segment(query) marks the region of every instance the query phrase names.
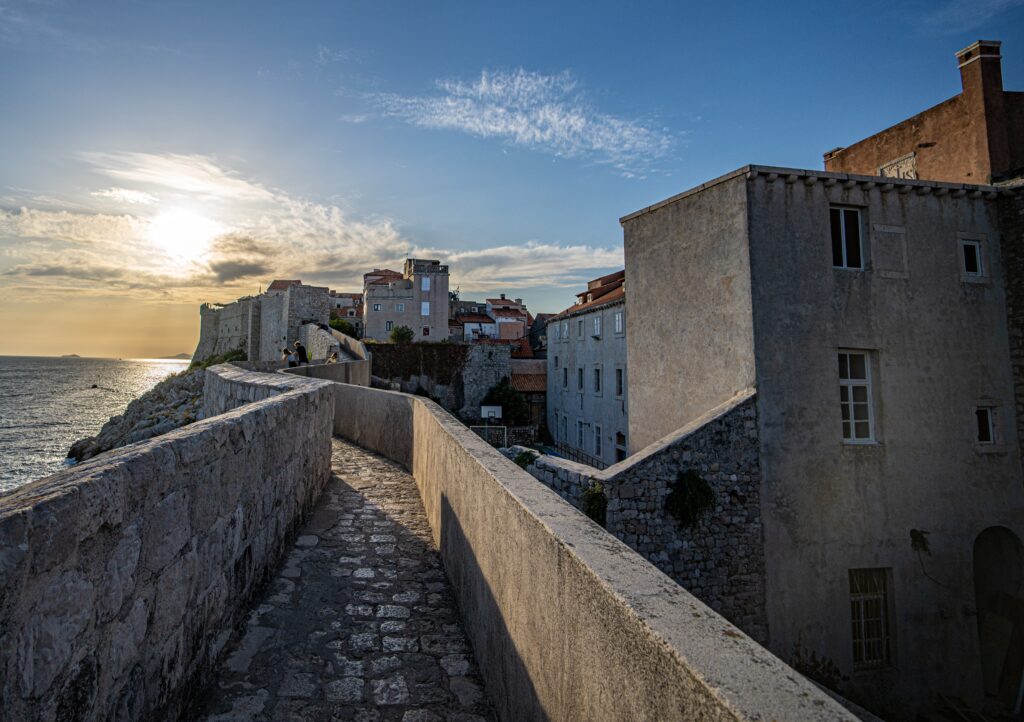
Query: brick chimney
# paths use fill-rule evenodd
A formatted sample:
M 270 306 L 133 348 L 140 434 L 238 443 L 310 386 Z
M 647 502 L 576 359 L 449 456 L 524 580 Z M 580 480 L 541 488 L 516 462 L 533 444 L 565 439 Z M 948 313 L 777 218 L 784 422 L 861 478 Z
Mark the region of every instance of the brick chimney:
M 977 179 L 982 182 L 991 182 L 993 178 L 1011 169 L 1008 127 L 1001 71 L 1001 42 L 980 40 L 956 53 L 962 81 L 963 94 L 971 113 L 984 118 L 989 170 L 989 177 Z

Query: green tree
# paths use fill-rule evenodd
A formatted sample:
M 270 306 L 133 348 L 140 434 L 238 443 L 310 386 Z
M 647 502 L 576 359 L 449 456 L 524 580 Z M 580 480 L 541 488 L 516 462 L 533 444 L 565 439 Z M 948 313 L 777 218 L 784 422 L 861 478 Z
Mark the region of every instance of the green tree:
M 389 338 L 392 343 L 399 344 L 405 344 L 413 341 L 414 335 L 412 329 L 407 326 L 401 325 L 393 328 L 390 334 Z
M 329 321 L 330 327 L 345 335 L 349 336 L 353 338 L 357 338 L 356 328 L 351 323 L 344 319 L 340 318 L 334 318 Z
M 482 405 L 498 405 L 502 407 L 503 420 L 507 423 L 513 425 L 522 425 L 529 424 L 531 420 L 531 415 L 529 403 L 524 395 L 517 391 L 511 384 L 510 379 L 506 375 L 500 382 L 490 389 L 482 401 Z

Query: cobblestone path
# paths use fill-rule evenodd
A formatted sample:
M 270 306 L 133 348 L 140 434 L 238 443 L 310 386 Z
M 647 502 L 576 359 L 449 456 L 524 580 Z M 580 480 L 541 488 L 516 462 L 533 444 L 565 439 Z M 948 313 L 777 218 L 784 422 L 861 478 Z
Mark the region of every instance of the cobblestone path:
M 337 438 L 333 443 L 334 475 L 268 591 L 251 612 L 242 637 L 232 641 L 227 658 L 207 692 L 197 718 L 209 722 L 366 720 L 400 720 L 404 722 L 476 722 L 494 719 L 437 554 L 413 478 L 401 467 Z

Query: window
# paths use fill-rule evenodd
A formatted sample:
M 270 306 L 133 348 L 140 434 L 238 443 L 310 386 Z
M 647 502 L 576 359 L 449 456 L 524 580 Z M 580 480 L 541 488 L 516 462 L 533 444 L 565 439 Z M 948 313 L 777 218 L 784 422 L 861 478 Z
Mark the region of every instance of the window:
M 568 322 L 566 321 L 562 323 L 562 328 L 561 335 L 563 339 L 568 340 L 569 336 L 569 329 Z
M 624 394 L 624 369 L 620 368 L 615 368 L 615 395 L 621 398 Z
M 559 338 L 559 328 L 558 324 L 554 324 L 553 329 L 553 336 L 554 340 L 558 340 Z
M 399 312 L 404 312 L 405 310 L 405 304 L 403 303 L 397 303 L 396 306 L 396 311 Z
M 962 269 L 963 276 L 976 278 L 984 276 L 984 268 L 982 254 L 982 246 L 981 241 L 961 238 L 960 242 Z
M 355 311 L 350 309 L 349 311 L 348 309 L 347 315 L 350 317 L 354 317 L 355 315 Z
M 594 425 L 594 443 L 593 450 L 594 456 L 600 458 L 602 455 L 602 428 L 598 425 Z
M 577 387 L 578 391 L 583 392 L 584 390 L 584 370 L 581 366 L 577 370 Z
M 581 420 L 577 420 L 577 448 L 582 450 L 584 447 L 584 422 Z
M 614 315 L 614 330 L 616 334 L 622 334 L 624 326 L 623 325 L 623 311 L 616 311 Z
M 381 311 L 382 307 L 383 306 L 379 303 L 374 303 L 372 307 L 373 312 L 374 311 Z
M 598 364 L 593 370 L 593 391 L 596 395 L 600 395 L 602 391 L 602 375 L 603 368 Z
M 430 316 L 430 301 L 422 301 L 421 304 L 421 316 Z
M 593 322 L 593 333 L 594 337 L 601 337 L 601 316 L 599 315 L 594 317 Z
M 554 357 L 554 368 L 557 369 L 559 368 L 559 358 L 556 354 Z
M 988 445 L 995 444 L 994 408 L 990 407 L 978 407 L 975 411 L 977 427 L 977 444 Z
M 421 289 L 424 293 L 430 291 L 430 276 L 424 276 L 421 280 Z
M 390 331 L 393 329 L 394 323 L 395 322 L 388 320 L 390 321 L 386 321 L 386 331 Z
M 585 322 L 584 319 L 578 319 L 578 337 L 583 338 L 585 334 L 584 326 Z
M 851 608 L 853 656 L 854 666 L 861 669 L 889 666 L 892 660 L 891 644 L 889 583 L 891 571 L 888 567 L 871 569 L 849 569 L 850 604 Z
M 567 367 L 563 367 L 563 386 L 564 388 L 568 388 L 568 369 Z
M 861 221 L 859 209 L 832 207 L 830 211 L 833 267 L 860 270 L 864 268 L 861 238 Z
M 847 443 L 869 443 L 874 441 L 871 376 L 870 378 L 870 355 L 866 352 L 840 351 L 838 355 L 841 411 L 842 420 L 843 438 Z
M 567 428 L 567 416 L 562 416 L 560 422 L 561 420 L 561 430 L 560 437 L 563 443 L 568 443 Z
M 624 433 L 620 432 L 616 432 L 615 437 L 615 443 L 616 461 L 621 461 L 627 458 L 626 447 L 626 438 Z
M 426 327 L 422 327 L 422 334 L 420 334 L 424 337 L 426 337 L 430 335 L 430 327 L 428 326 Z

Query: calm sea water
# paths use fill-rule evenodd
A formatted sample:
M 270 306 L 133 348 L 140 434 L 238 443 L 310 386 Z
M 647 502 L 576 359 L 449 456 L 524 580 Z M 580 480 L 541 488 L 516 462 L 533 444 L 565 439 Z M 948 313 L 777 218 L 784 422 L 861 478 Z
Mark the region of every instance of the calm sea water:
M 72 443 L 85 436 L 95 435 L 110 417 L 122 413 L 129 402 L 167 376 L 185 368 L 188 362 L 148 359 L 126 360 L 75 358 L 0 357 L 0 493 L 66 468 L 65 457 Z

